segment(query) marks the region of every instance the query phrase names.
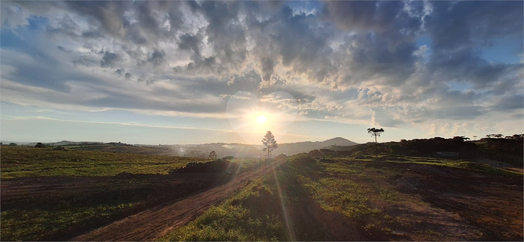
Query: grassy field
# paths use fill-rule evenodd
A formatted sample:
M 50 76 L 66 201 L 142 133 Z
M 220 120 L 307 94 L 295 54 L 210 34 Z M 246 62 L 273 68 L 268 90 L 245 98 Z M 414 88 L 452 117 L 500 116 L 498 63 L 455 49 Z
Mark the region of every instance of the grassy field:
M 112 221 L 123 218 L 144 206 L 145 199 L 150 195 L 154 187 L 149 179 L 123 178 L 94 179 L 88 178 L 78 181 L 84 185 L 78 185 L 79 189 L 59 189 L 50 196 L 29 193 L 20 198 L 13 198 L 5 195 L 4 185 L 14 178 L 38 179 L 24 181 L 24 183 L 49 184 L 50 188 L 43 188 L 45 192 L 50 192 L 54 185 L 62 185 L 71 179 L 55 178 L 51 176 L 75 177 L 88 176 L 104 177 L 116 175 L 125 172 L 133 174 L 152 174 L 165 175 L 172 169 L 184 166 L 190 162 L 206 162 L 206 160 L 193 158 L 147 155 L 103 152 L 97 151 L 56 151 L 48 148 L 16 147 L 1 146 L 1 157 L 2 199 L 1 224 L 1 240 L 29 241 L 36 240 L 53 240 L 66 238 L 89 228 L 93 229 Z
M 274 173 L 254 182 L 228 201 L 212 209 L 193 222 L 176 230 L 160 240 L 167 241 L 242 240 L 513 240 L 522 238 L 522 193 L 514 184 L 522 184 L 522 175 L 508 171 L 467 161 L 417 157 L 389 157 L 337 158 L 320 162 L 306 155 L 293 156 Z M 513 180 L 507 187 L 485 187 L 485 183 L 499 182 Z M 500 199 L 507 199 L 503 206 L 498 205 Z M 440 201 L 435 197 L 444 197 Z M 502 207 L 508 209 L 501 212 Z
M 523 220 L 522 191 L 522 174 L 465 160 L 404 156 L 367 156 L 343 157 L 318 160 L 303 154 L 288 157 L 285 163 L 262 178 L 254 180 L 223 203 L 213 207 L 195 220 L 176 229 L 159 240 L 166 241 L 192 241 L 225 240 L 250 241 L 319 240 L 521 240 Z M 171 194 L 182 189 L 176 186 L 158 189 L 159 184 L 172 179 L 167 175 L 170 170 L 188 163 L 206 161 L 192 158 L 86 151 L 55 151 L 48 149 L 3 146 L 1 151 L 2 181 L 14 183 L 19 180 L 33 184 L 48 182 L 49 189 L 66 182 L 76 182 L 87 191 L 58 192 L 56 197 L 29 196 L 23 199 L 5 199 L 2 191 L 1 235 L 3 240 L 52 240 L 69 238 L 88 229 L 94 229 L 140 211 L 156 189 L 158 194 Z M 236 159 L 231 162 L 239 164 L 239 174 L 267 167 L 268 163 L 255 159 Z M 136 176 L 113 176 L 123 172 L 150 175 L 140 179 Z M 191 186 L 182 190 L 201 189 L 201 186 Z M 81 176 L 96 176 L 89 179 Z M 70 178 L 51 177 L 57 175 Z
M 64 176 L 112 176 L 124 172 L 135 174 L 166 174 L 172 169 L 184 166 L 190 162 L 201 162 L 206 160 L 196 158 L 152 155 L 102 152 L 98 151 L 56 151 L 49 148 L 16 147 L 2 146 L 1 151 L 1 179 L 7 179 L 21 177 Z

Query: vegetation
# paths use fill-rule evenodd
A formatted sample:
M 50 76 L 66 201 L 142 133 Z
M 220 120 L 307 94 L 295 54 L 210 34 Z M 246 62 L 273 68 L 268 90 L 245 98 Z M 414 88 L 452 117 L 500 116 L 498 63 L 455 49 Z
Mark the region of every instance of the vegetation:
M 211 151 L 209 155 L 209 158 L 215 160 L 217 159 L 217 155 L 215 151 Z
M 76 227 L 92 227 L 93 224 L 123 212 L 137 205 L 137 202 L 117 201 L 107 201 L 97 204 L 87 204 L 81 205 L 64 201 L 61 205 L 53 209 L 43 209 L 39 208 L 31 209 L 14 209 L 1 212 L 1 236 L 3 241 L 24 241 L 47 240 L 53 240 L 53 236 L 57 233 L 70 230 Z
M 442 215 L 442 221 L 427 220 L 427 216 L 434 212 L 434 202 L 429 203 L 426 197 L 436 191 L 416 191 L 417 187 L 428 186 L 433 180 L 420 180 L 416 178 L 418 172 L 436 175 L 457 172 L 477 177 L 476 173 L 499 179 L 520 179 L 521 175 L 493 167 L 463 160 L 421 157 L 395 156 L 381 156 L 378 160 L 373 158 L 335 157 L 337 153 L 332 153 L 331 159 L 322 158 L 316 159 L 307 154 L 301 154 L 287 157 L 287 161 L 274 173 L 252 183 L 235 196 L 219 206 L 213 208 L 191 223 L 177 229 L 162 239 L 179 241 L 226 240 L 341 240 L 355 239 L 386 240 L 390 239 L 411 240 L 445 240 L 454 235 L 439 223 L 454 223 L 454 215 Z M 474 207 L 471 213 L 464 212 L 464 216 L 486 230 L 484 239 L 517 239 L 515 231 L 504 234 L 493 235 L 495 229 L 490 229 L 487 223 L 483 222 L 501 215 L 507 219 L 511 218 L 511 211 L 500 215 L 497 211 L 478 213 Z M 463 183 L 456 187 L 442 188 L 431 184 L 427 189 L 447 189 L 452 192 L 472 185 Z M 348 233 L 354 233 L 356 237 L 348 237 Z M 345 232 L 336 234 L 337 229 Z M 322 154 L 318 151 L 312 154 Z
M 478 159 L 489 159 L 498 160 L 520 167 L 522 166 L 523 156 L 523 143 L 522 139 L 514 139 L 512 135 L 510 139 L 501 138 L 499 139 L 482 139 L 478 141 L 468 141 L 463 137 L 455 137 L 451 139 L 446 139 L 438 137 L 427 139 L 401 140 L 400 142 L 372 143 L 364 144 L 347 147 L 339 147 L 335 150 L 323 151 L 311 151 L 317 154 L 309 153 L 317 157 L 323 156 L 326 157 L 351 157 L 364 158 L 375 154 L 391 156 L 422 157 L 428 157 L 450 159 L 462 159 L 472 161 Z
M 262 178 L 254 180 L 222 204 L 213 207 L 187 225 L 179 227 L 161 239 L 167 241 L 233 240 L 237 241 L 280 240 L 449 240 L 455 236 L 450 228 L 457 226 L 465 230 L 457 240 L 520 240 L 522 223 L 522 174 L 471 161 L 473 157 L 498 153 L 499 156 L 517 157 L 523 141 L 512 138 L 489 138 L 469 143 L 465 137 L 458 136 L 452 139 L 439 138 L 358 145 L 349 149 L 322 149 L 291 156 L 281 155 L 274 158 L 285 163 Z M 112 176 L 124 172 L 136 174 L 200 173 L 227 172 L 232 176 L 266 167 L 274 161 L 254 159 L 220 159 L 213 161 L 176 157 L 84 151 L 71 151 L 4 146 L 1 153 L 2 179 L 21 177 L 62 176 Z M 26 198 L 21 206 L 13 206 L 18 201 L 2 202 L 1 235 L 3 240 L 53 240 L 82 229 L 95 228 L 132 214 L 149 197 L 153 183 L 137 186 L 132 177 L 119 176 L 124 187 L 105 191 L 108 195 L 92 195 L 56 198 L 54 203 L 38 203 L 36 198 Z M 268 154 L 278 146 L 271 134 L 264 138 L 269 146 L 276 145 Z M 184 189 L 173 187 L 166 191 L 201 189 L 206 187 L 194 185 Z M 481 232 L 476 232 L 469 224 L 474 225 Z M 499 198 L 508 199 L 501 202 Z
M 384 132 L 384 129 L 382 128 L 379 129 L 375 128 L 369 128 L 367 129 L 368 133 L 370 133 L 375 139 L 375 153 L 376 157 L 378 155 L 377 146 L 377 137 L 380 137 L 380 134 Z
M 221 205 L 211 208 L 201 216 L 187 225 L 180 227 L 171 233 L 159 239 L 163 241 L 269 241 L 286 240 L 284 225 L 280 216 L 280 211 L 278 206 L 274 206 L 278 203 L 278 192 L 270 175 L 266 177 L 256 180 L 242 190 L 236 195 L 226 201 Z
M 270 159 L 270 153 L 279 147 L 271 131 L 267 131 L 267 132 L 262 141 L 262 142 L 265 147 L 265 148 L 262 150 L 267 151 L 267 159 Z
M 209 160 L 204 160 L 195 158 L 132 154 L 100 152 L 92 151 L 56 151 L 45 148 L 39 149 L 28 147 L 17 147 L 3 146 L 1 154 L 2 179 L 7 179 L 19 177 L 60 176 L 112 176 L 124 172 L 135 174 L 166 174 L 173 169 L 184 166 L 191 162 L 204 162 Z

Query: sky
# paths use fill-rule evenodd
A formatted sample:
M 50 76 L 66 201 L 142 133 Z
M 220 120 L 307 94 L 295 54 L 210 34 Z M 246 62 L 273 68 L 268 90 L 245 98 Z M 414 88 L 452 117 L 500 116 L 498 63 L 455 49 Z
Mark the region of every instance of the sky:
M 394 141 L 419 138 L 465 136 L 478 139 L 492 133 L 508 135 L 524 133 L 523 28 L 523 1 L 165 1 L 2 1 L 0 7 L 0 84 L 1 140 L 53 142 L 62 140 L 116 142 L 139 144 L 187 144 L 220 142 L 258 144 L 267 130 L 271 130 L 279 143 L 323 140 L 335 137 L 342 137 L 361 143 L 373 141 L 366 128 L 385 128 L 379 141 Z M 267 117 L 263 124 L 256 121 L 259 116 Z

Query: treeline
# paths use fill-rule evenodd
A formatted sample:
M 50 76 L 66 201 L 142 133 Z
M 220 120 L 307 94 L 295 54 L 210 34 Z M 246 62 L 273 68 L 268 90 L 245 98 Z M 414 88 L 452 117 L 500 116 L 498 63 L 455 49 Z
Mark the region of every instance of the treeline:
M 511 163 L 520 162 L 522 165 L 523 147 L 523 135 L 515 135 L 513 136 L 501 136 L 498 138 L 483 138 L 477 141 L 468 141 L 468 137 L 458 136 L 448 139 L 437 137 L 426 139 L 400 140 L 400 142 L 372 143 L 363 144 L 349 147 L 334 147 L 330 149 L 313 150 L 308 153 L 311 157 L 318 158 L 344 157 L 351 156 L 374 156 L 376 153 L 380 155 L 395 155 L 418 156 L 444 157 L 451 158 L 474 158 L 480 156 L 486 156 L 489 158 L 503 159 Z

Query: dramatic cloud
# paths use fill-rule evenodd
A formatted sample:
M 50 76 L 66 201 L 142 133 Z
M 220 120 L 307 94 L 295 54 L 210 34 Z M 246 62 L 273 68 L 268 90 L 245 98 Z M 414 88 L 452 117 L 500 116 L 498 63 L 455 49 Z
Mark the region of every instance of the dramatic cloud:
M 523 111 L 523 60 L 523 2 L 473 1 L 337 1 L 315 2 L 301 7 L 298 3 L 255 1 L 115 1 L 5 2 L 1 5 L 1 54 L 2 102 L 70 109 L 119 109 L 167 114 L 177 112 L 189 115 L 210 114 L 217 118 L 224 118 L 226 99 L 240 91 L 253 93 L 269 104 L 296 109 L 302 120 L 330 120 L 337 122 L 399 127 L 414 125 L 434 125 L 438 122 L 470 121 L 476 119 L 491 119 L 493 113 L 515 121 L 521 119 Z M 270 95 L 277 91 L 284 91 L 294 96 L 293 105 L 275 101 Z

